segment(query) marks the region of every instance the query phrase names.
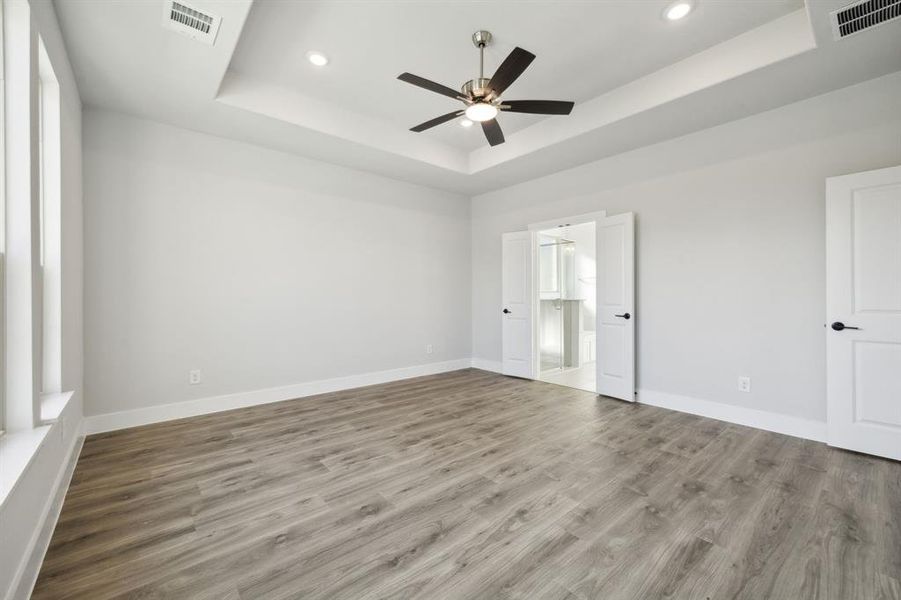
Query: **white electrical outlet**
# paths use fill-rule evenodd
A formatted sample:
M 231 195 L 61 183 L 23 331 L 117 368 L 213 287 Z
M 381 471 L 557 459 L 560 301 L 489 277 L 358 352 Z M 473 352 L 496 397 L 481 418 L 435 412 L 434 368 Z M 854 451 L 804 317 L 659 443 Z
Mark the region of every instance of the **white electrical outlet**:
M 426 353 L 428 354 L 432 354 L 433 352 L 433 348 L 432 344 L 427 344 L 426 347 Z
M 738 376 L 738 391 L 749 393 L 751 390 L 751 378 L 747 376 Z
M 196 385 L 201 383 L 201 372 L 199 369 L 189 370 L 189 385 Z

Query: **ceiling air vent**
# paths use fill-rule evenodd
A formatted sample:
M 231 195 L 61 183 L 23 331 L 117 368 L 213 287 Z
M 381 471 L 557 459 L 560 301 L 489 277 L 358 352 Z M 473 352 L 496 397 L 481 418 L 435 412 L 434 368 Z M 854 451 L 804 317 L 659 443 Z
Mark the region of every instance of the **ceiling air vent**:
M 863 0 L 831 13 L 833 31 L 835 39 L 844 38 L 883 23 L 901 17 L 901 0 Z
M 178 32 L 191 38 L 210 45 L 214 44 L 221 22 L 221 17 L 212 14 L 198 9 L 178 0 L 168 0 L 164 1 L 163 23 L 164 27 Z

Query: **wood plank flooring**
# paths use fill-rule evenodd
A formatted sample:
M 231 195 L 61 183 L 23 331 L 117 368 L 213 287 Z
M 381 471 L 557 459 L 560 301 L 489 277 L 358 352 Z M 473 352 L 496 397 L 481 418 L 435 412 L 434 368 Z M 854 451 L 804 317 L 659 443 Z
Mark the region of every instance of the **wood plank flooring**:
M 648 406 L 634 405 L 551 384 L 513 379 L 477 370 L 467 370 L 93 436 L 87 438 L 33 596 L 38 599 L 177 598 L 230 600 L 419 598 L 426 599 L 786 599 L 884 600 L 901 598 L 901 464 L 828 448 L 824 445 Z

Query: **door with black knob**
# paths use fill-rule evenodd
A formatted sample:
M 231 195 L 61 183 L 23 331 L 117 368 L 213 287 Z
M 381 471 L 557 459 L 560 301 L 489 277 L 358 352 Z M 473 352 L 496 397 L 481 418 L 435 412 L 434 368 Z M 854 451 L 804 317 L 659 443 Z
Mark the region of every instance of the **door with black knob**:
M 527 378 L 532 378 L 532 331 L 531 308 L 531 237 L 528 231 L 503 234 L 502 242 L 502 345 L 502 368 L 504 374 Z
M 827 440 L 830 445 L 901 460 L 901 167 L 880 170 L 827 179 L 827 325 L 825 329 L 827 352 Z
M 600 394 L 630 401 L 635 400 L 635 328 L 634 309 L 635 296 L 634 229 L 635 225 L 633 212 L 599 218 L 597 225 L 597 333 L 597 387 Z

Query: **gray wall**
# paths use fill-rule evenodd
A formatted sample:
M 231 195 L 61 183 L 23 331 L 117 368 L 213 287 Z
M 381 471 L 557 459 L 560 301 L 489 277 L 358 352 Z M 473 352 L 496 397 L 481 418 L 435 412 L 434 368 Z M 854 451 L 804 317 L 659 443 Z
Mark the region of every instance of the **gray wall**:
M 85 112 L 86 365 L 87 413 L 92 415 L 428 363 L 470 357 L 470 223 L 468 198 L 114 113 L 90 110 Z M 203 384 L 188 385 L 189 369 L 202 369 Z
M 472 199 L 473 287 L 473 357 L 487 361 L 501 360 L 500 240 L 503 232 L 522 230 L 532 223 L 603 209 L 612 214 L 634 210 L 637 216 L 637 366 L 638 388 L 825 421 L 825 322 L 824 179 L 831 176 L 901 164 L 901 122 L 896 110 L 901 91 L 901 76 L 893 75 L 710 130 L 480 196 Z M 752 376 L 752 394 L 737 392 L 737 376 Z

